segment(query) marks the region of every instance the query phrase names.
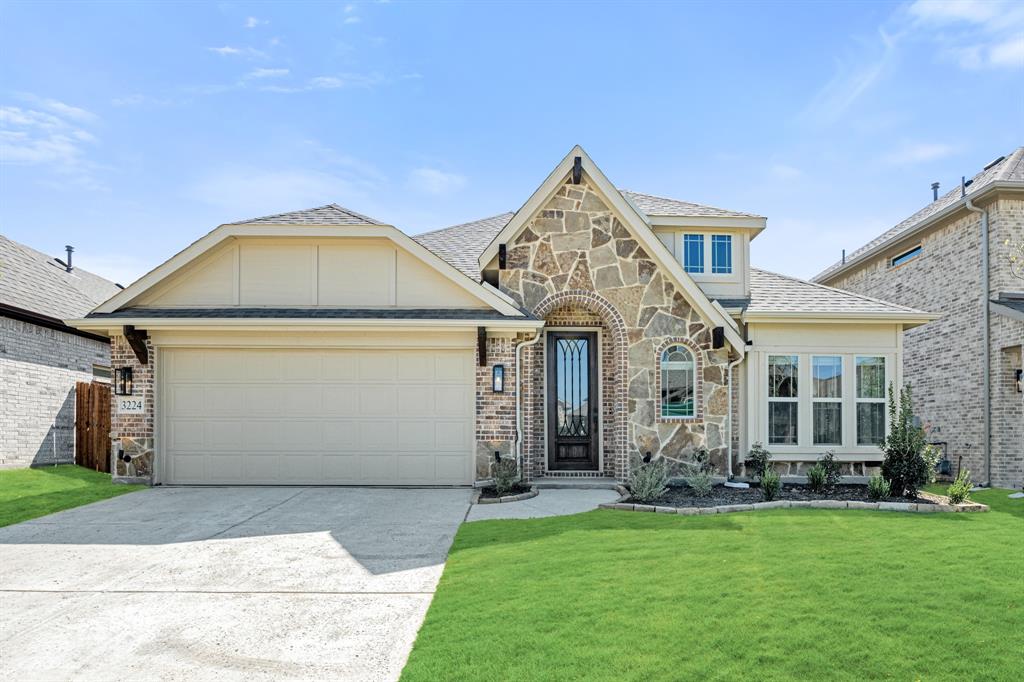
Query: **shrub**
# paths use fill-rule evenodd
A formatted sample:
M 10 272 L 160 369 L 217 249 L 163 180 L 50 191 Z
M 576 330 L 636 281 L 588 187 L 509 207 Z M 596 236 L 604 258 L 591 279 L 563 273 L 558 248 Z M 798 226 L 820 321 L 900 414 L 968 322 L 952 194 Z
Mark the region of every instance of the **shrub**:
M 880 475 L 875 475 L 870 478 L 868 484 L 868 495 L 871 500 L 878 500 L 888 498 L 891 492 L 891 487 L 888 481 Z
M 836 461 L 834 453 L 829 450 L 823 457 L 818 460 L 818 464 L 823 468 L 825 475 L 825 487 L 831 489 L 835 487 L 841 480 L 841 464 Z
M 927 469 L 927 478 L 926 483 L 930 484 L 935 483 L 937 475 L 937 467 L 939 462 L 943 456 L 943 451 L 938 447 L 931 444 L 927 444 L 922 451 L 922 455 Z
M 773 500 L 778 494 L 781 488 L 781 476 L 773 469 L 767 469 L 761 476 L 761 489 L 764 501 L 768 502 Z
M 894 386 L 890 383 L 888 403 L 890 431 L 880 446 L 885 453 L 881 474 L 890 482 L 892 495 L 900 496 L 916 497 L 918 489 L 928 481 L 930 475 L 928 465 L 923 455 L 926 445 L 924 430 L 914 424 L 911 391 L 909 385 L 901 390 L 897 402 Z
M 499 496 L 505 495 L 515 489 L 520 480 L 517 464 L 514 458 L 510 457 L 503 458 L 497 453 L 495 453 L 495 459 L 492 465 L 492 476 L 495 490 Z
M 686 478 L 687 485 L 693 490 L 695 495 L 699 497 L 705 497 L 710 496 L 713 486 L 712 476 L 710 472 L 704 471 L 699 471 L 691 475 Z
M 947 489 L 947 495 L 952 504 L 960 504 L 969 500 L 970 494 L 970 490 L 973 485 L 970 476 L 969 470 L 961 470 L 952 484 Z
M 764 448 L 761 442 L 755 442 L 751 448 L 744 463 L 749 475 L 761 481 L 765 473 L 768 469 L 771 453 Z
M 819 462 L 807 470 L 806 475 L 808 487 L 815 493 L 823 493 L 826 487 L 827 476 L 825 468 Z
M 658 498 L 667 491 L 668 469 L 664 460 L 660 459 L 642 463 L 638 466 L 634 467 L 630 477 L 630 492 L 633 499 L 640 502 L 649 502 Z

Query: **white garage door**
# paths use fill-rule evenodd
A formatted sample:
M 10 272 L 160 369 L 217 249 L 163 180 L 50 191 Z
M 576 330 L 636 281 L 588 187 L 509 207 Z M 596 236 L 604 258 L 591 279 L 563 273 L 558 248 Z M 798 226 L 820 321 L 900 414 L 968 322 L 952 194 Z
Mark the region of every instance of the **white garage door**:
M 165 349 L 160 354 L 162 448 L 165 458 L 164 481 L 182 484 L 354 484 L 377 485 L 463 485 L 472 481 L 474 390 L 474 354 L 467 350 L 351 350 Z

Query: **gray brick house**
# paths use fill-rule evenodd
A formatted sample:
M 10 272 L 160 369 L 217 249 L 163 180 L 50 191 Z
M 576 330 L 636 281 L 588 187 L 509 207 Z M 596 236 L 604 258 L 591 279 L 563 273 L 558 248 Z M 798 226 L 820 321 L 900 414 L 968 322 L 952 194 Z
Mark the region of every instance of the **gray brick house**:
M 517 211 L 411 237 L 393 226 L 334 204 L 220 225 L 72 325 L 111 338 L 116 390 L 111 404 L 115 479 L 175 484 L 272 484 L 471 485 L 489 478 L 495 453 L 517 459 L 527 480 L 577 478 L 623 481 L 642 457 L 664 458 L 675 468 L 705 448 L 718 477 L 742 477 L 744 456 L 753 442 L 765 442 L 783 476 L 800 478 L 823 453 L 833 450 L 846 475 L 860 479 L 876 471 L 883 456 L 878 445 L 888 427 L 884 402 L 885 385 L 902 381 L 902 332 L 935 318 L 932 313 L 751 268 L 749 243 L 768 227 L 764 216 L 618 189 L 578 145 L 560 161 Z
M 62 320 L 81 316 L 120 290 L 114 283 L 0 235 L 0 466 L 14 467 L 74 461 L 75 382 L 110 379 L 110 344 L 107 338 L 68 326 Z
M 1024 242 L 1024 146 L 986 165 L 983 170 L 862 247 L 813 278 L 815 282 L 943 314 L 939 320 L 907 331 L 904 338 L 904 376 L 915 390 L 917 409 L 933 442 L 944 443 L 954 472 L 960 463 L 971 470 L 975 481 L 1015 487 L 1024 485 L 1024 395 L 1021 391 L 1022 350 L 1024 335 L 1024 279 L 1011 270 L 1011 245 Z

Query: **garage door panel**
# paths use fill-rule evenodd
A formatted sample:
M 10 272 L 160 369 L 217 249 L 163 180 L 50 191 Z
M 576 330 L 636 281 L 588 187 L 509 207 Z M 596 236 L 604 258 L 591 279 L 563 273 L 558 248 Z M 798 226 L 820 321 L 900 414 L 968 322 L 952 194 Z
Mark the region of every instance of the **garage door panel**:
M 163 399 L 160 403 L 167 481 L 173 483 L 408 484 L 464 484 L 471 483 L 475 368 L 470 350 L 173 349 L 161 350 Z

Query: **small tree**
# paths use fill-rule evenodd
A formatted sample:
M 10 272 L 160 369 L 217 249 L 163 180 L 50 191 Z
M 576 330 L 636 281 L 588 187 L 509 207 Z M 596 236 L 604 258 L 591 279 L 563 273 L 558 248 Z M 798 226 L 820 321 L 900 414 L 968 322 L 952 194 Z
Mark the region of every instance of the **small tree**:
M 897 400 L 894 385 L 890 384 L 888 392 L 890 431 L 880 445 L 885 454 L 882 466 L 882 475 L 890 482 L 892 495 L 901 496 L 916 497 L 918 489 L 929 481 L 928 464 L 923 455 L 926 445 L 924 429 L 914 424 L 911 389 L 909 385 L 901 389 Z
M 761 481 L 770 465 L 771 453 L 764 448 L 762 443 L 756 441 L 752 446 L 744 463 L 749 475 Z

